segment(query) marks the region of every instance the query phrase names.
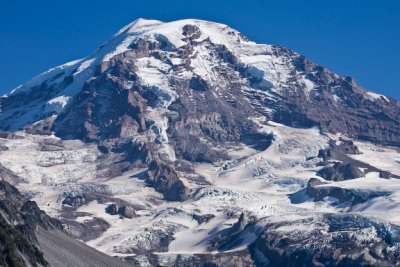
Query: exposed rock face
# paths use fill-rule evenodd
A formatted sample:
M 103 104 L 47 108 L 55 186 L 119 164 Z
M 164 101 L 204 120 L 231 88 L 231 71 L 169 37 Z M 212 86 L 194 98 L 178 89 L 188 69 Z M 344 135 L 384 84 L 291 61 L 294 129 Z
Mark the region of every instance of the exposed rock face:
M 116 204 L 111 204 L 106 208 L 106 212 L 111 215 L 117 215 L 118 213 L 119 208 L 118 207 Z
M 357 167 L 356 167 L 349 163 L 345 164 L 340 162 L 335 162 L 332 166 L 328 166 L 323 168 L 319 171 L 318 170 L 317 175 L 322 177 L 327 180 L 336 181 L 340 181 L 359 178 L 359 177 L 363 177 L 365 173 Z
M 131 61 L 122 60 L 126 57 L 120 55 L 111 62 L 109 67 L 103 70 L 98 69 L 95 74 L 96 78 L 86 82 L 80 93 L 76 96 L 66 112 L 55 121 L 54 129 L 58 135 L 67 138 L 78 138 L 90 140 L 101 140 L 119 137 L 124 137 L 131 136 L 146 129 L 143 113 L 146 107 L 146 99 L 141 95 L 145 93 L 136 85 L 138 77 L 135 75 L 134 56 Z M 124 82 L 133 84 L 131 90 L 124 89 Z M 111 101 L 103 101 L 108 98 Z
M 48 139 L 44 139 L 39 145 L 39 149 L 42 151 L 60 151 L 66 148 L 63 145 L 61 140 Z
M 183 26 L 182 30 L 182 34 L 188 38 L 191 38 L 189 39 L 194 40 L 200 37 L 201 36 L 201 32 L 198 26 L 189 24 L 188 24 L 184 26 Z
M 252 220 L 245 217 L 245 216 L 242 212 L 237 222 L 230 227 L 226 229 L 219 231 L 216 235 L 211 241 L 211 248 L 216 247 L 220 251 L 228 251 L 236 247 L 237 245 L 242 243 L 245 235 L 242 234 L 246 227 L 248 228 L 252 227 Z
M 2 179 L 15 186 L 19 181 L 21 179 L 11 171 L 0 164 L 0 176 Z
M 379 177 L 382 178 L 387 179 L 391 178 L 391 173 L 386 171 L 380 171 L 379 173 Z
M 339 138 L 339 143 L 338 145 L 336 141 L 331 141 L 330 144 L 329 148 L 319 150 L 319 157 L 323 158 L 324 161 L 331 160 L 334 155 L 338 153 L 343 154 L 357 155 L 361 153 L 360 152 L 358 148 L 354 143 L 352 140 L 348 140 L 341 138 Z
M 323 197 L 322 198 L 317 195 L 319 194 L 317 189 L 315 189 L 316 186 L 326 184 L 326 183 L 316 178 L 311 178 L 308 182 L 306 191 L 308 195 L 314 197 L 316 199 L 321 200 Z
M 254 267 L 256 266 L 248 250 L 246 248 L 245 250 L 218 254 L 193 254 L 182 256 L 178 255 L 178 256 L 167 259 L 161 257 L 156 254 L 151 256 L 149 263 L 153 266 L 157 266 L 162 264 L 175 266 L 176 267 L 185 267 L 189 266 L 194 267 L 221 267 L 225 266 L 248 267 Z M 127 260 L 128 261 L 138 265 L 143 263 L 132 257 L 128 257 Z
M 212 214 L 208 214 L 202 215 L 194 214 L 192 215 L 194 220 L 196 220 L 199 224 L 206 223 L 210 220 L 216 216 Z
M 317 87 L 305 95 L 304 90 L 292 89 L 301 87 L 295 80 L 292 88 L 286 91 L 277 108 L 280 111 L 274 112 L 274 119 L 289 125 L 307 127 L 313 125 L 319 125 L 323 131 L 332 132 L 340 132 L 352 137 L 388 145 L 399 146 L 399 140 L 396 136 L 399 130 L 399 103 L 394 100 L 384 97 L 375 99 L 365 98 L 365 91 L 350 77 L 340 78 L 325 68 L 316 65 L 310 62 L 302 56 L 300 56 L 284 48 L 278 47 L 275 51 L 276 54 L 287 54 L 297 70 L 305 72 L 308 79 L 316 83 Z M 380 121 L 375 124 L 374 121 Z
M 135 212 L 133 208 L 134 207 L 128 206 L 121 206 L 118 211 L 119 214 L 124 217 L 127 218 L 131 219 L 132 218 L 136 216 Z
M 396 266 L 400 264 L 399 251 L 395 244 L 398 240 L 399 229 L 397 225 L 387 225 L 365 217 L 353 215 L 325 215 L 321 218 L 316 219 L 308 218 L 292 222 L 273 224 L 275 223 L 267 224 L 265 230 L 251 246 L 253 255 L 256 261 L 259 266 L 266 266 L 266 257 L 270 266 L 390 266 Z M 285 235 L 279 234 L 278 228 L 288 226 L 296 229 L 301 225 L 308 225 L 307 229 L 295 231 L 289 235 Z M 358 229 L 356 233 L 351 232 L 350 229 Z
M 106 208 L 106 212 L 110 214 L 111 215 L 119 215 L 122 217 L 128 218 L 130 219 L 136 216 L 135 212 L 132 206 L 123 205 L 119 205 L 114 203 L 112 204 L 111 204 Z
M 163 194 L 166 200 L 175 201 L 180 201 L 186 198 L 188 190 L 181 180 L 179 178 L 178 174 L 169 166 L 161 162 L 155 160 L 150 163 L 147 174 L 146 182 L 153 187 L 159 192 Z
M 44 212 L 40 210 L 35 202 L 27 200 L 21 195 L 17 189 L 4 180 L 0 180 L 0 266 L 77 266 L 81 267 L 88 266 L 127 266 L 122 262 L 107 256 L 77 241 L 70 237 L 64 232 L 62 224 L 57 220 L 50 217 Z
M 324 201 L 324 199 L 328 197 L 335 200 L 334 204 L 344 203 L 347 202 L 351 203 L 351 205 L 360 203 L 364 202 L 369 199 L 367 198 L 363 199 L 353 191 L 348 189 L 337 187 L 328 186 L 325 186 L 321 187 L 311 187 L 307 188 L 307 194 L 315 199 L 313 200 L 316 201 Z
M 355 155 L 360 154 L 360 152 L 358 148 L 354 143 L 352 140 L 346 140 L 342 138 L 339 138 L 340 144 L 338 145 L 334 145 L 336 146 L 336 150 L 342 153 L 346 154 L 350 154 Z
M 308 183 L 306 193 L 310 196 L 314 198 L 314 201 L 324 201 L 327 197 L 332 203 L 330 204 L 336 204 L 347 203 L 351 206 L 357 204 L 365 202 L 373 198 L 388 195 L 388 192 L 375 191 L 373 192 L 359 192 L 356 190 L 349 189 L 336 186 L 327 185 L 327 183 L 315 178 L 311 178 Z
M 63 205 L 66 205 L 74 207 L 79 207 L 86 203 L 86 200 L 84 196 L 76 195 L 78 196 L 66 196 L 64 200 L 62 202 Z
M 259 53 L 266 58 L 273 58 L 281 62 L 290 77 L 276 81 L 263 75 L 268 71 L 275 72 L 275 69 L 263 69 L 258 66 L 245 63 L 239 59 L 244 56 L 231 46 L 245 44 L 247 40 L 233 31 L 229 40 L 233 42 L 229 47 L 217 43 L 210 38 L 200 39 L 203 33 L 197 25 L 187 24 L 182 27 L 182 46 L 176 47 L 168 37 L 156 34 L 151 38 L 145 35 L 137 38 L 127 47 L 127 51 L 116 55 L 92 68 L 92 74 L 84 82 L 76 95 L 67 102 L 60 110 L 45 112 L 47 103 L 42 105 L 43 113 L 39 116 L 29 119 L 33 122 L 59 113 L 58 118 L 40 131 L 54 130 L 58 136 L 66 138 L 78 138 L 86 140 L 99 140 L 132 136 L 150 129 L 153 123 L 146 110 L 150 107 L 160 106 L 162 101 L 174 102 L 170 109 L 176 112 L 167 115 L 173 129 L 179 131 L 193 130 L 216 141 L 240 140 L 245 133 L 251 133 L 254 126 L 247 118 L 246 114 L 262 115 L 292 126 L 319 126 L 325 132 L 339 132 L 355 138 L 377 142 L 389 145 L 399 145 L 399 105 L 395 100 L 370 94 L 359 86 L 353 79 L 340 77 L 326 69 L 311 62 L 302 56 L 288 49 L 278 46 L 266 46 L 260 53 L 255 46 L 252 53 Z M 31 101 L 49 101 L 66 88 L 78 82 L 72 77 L 77 75 L 77 70 L 69 69 L 29 90 L 16 92 L 3 99 L 3 111 L 0 117 L 2 129 L 16 129 L 19 125 L 13 125 L 15 110 L 32 105 Z M 165 76 L 165 84 L 145 85 L 142 80 L 143 58 L 149 59 L 148 66 L 160 70 L 161 64 L 165 64 L 160 74 Z M 205 60 L 211 65 L 212 78 L 196 73 L 196 63 Z M 211 52 L 209 56 L 199 55 L 203 48 Z M 181 64 L 172 63 L 177 53 Z M 186 78 L 179 75 L 184 72 L 192 73 Z M 198 121 L 193 119 L 200 114 L 204 117 Z M 173 95 L 163 87 L 173 88 Z M 216 96 L 215 91 L 219 91 L 224 97 Z M 27 116 L 25 109 L 19 116 Z M 162 62 L 154 66 L 153 61 Z
M 1 266 L 35 266 L 39 265 L 48 267 L 48 263 L 45 259 L 43 254 L 39 249 L 34 231 L 37 226 L 47 227 L 62 227 L 56 221 L 51 219 L 42 213 L 34 202 L 25 202 L 24 199 L 15 188 L 1 179 L 0 184 L 0 207 L 1 211 L 0 216 L 0 253 L 2 256 L 0 262 Z

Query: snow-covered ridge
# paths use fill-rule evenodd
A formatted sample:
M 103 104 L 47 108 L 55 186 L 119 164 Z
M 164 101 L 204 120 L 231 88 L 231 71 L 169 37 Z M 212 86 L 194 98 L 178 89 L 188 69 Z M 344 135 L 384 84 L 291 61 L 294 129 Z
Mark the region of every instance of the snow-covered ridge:
M 389 98 L 361 89 L 353 80 L 349 81 L 308 60 L 297 53 L 283 47 L 254 43 L 246 38 L 239 32 L 224 24 L 194 19 L 187 19 L 170 22 L 164 22 L 153 20 L 138 19 L 119 30 L 109 41 L 102 45 L 88 57 L 53 68 L 10 91 L 3 100 L 3 108 L 0 118 L 3 130 L 19 130 L 24 127 L 55 115 L 62 114 L 82 90 L 85 84 L 89 84 L 101 74 L 110 75 L 105 72 L 117 63 L 124 65 L 129 60 L 131 67 L 123 71 L 139 78 L 139 85 L 122 77 L 110 77 L 115 81 L 121 81 L 122 89 L 130 89 L 137 86 L 167 98 L 159 111 L 152 117 L 164 119 L 162 113 L 166 111 L 169 105 L 182 96 L 176 90 L 174 82 L 191 83 L 193 78 L 207 87 L 222 101 L 232 98 L 230 86 L 237 84 L 244 95 L 234 96 L 240 99 L 247 98 L 253 108 L 272 118 L 277 110 L 275 106 L 279 100 L 284 105 L 297 98 L 302 99 L 295 105 L 305 105 L 309 107 L 330 101 L 333 107 L 344 106 L 356 96 L 348 88 L 349 84 L 367 102 L 378 102 L 382 107 L 388 103 L 394 107 L 388 107 L 389 116 L 396 122 L 395 103 Z M 194 90 L 187 90 L 183 96 L 197 106 Z M 22 98 L 25 105 L 15 105 L 14 98 L 18 103 Z M 303 112 L 317 113 L 310 108 Z M 320 116 L 315 120 L 328 119 Z M 381 136 L 386 138 L 386 134 L 375 134 Z M 323 95 L 321 99 L 321 91 L 327 91 Z M 232 104 L 236 100 L 229 99 Z M 316 114 L 305 114 L 315 116 Z
M 193 19 L 188 19 L 171 22 L 164 22 L 153 20 L 138 19 L 119 30 L 108 42 L 101 46 L 91 55 L 85 58 L 67 63 L 51 69 L 37 76 L 7 93 L 4 97 L 8 98 L 22 93 L 27 94 L 33 92 L 37 95 L 44 96 L 37 100 L 27 96 L 30 100 L 27 105 L 15 107 L 7 110 L 3 110 L 1 117 L 13 121 L 6 129 L 17 130 L 29 124 L 34 123 L 51 115 L 62 113 L 76 94 L 80 93 L 86 81 L 94 76 L 96 70 L 105 62 L 109 61 L 114 57 L 131 49 L 131 45 L 141 39 L 153 42 L 165 41 L 175 49 L 188 44 L 187 36 L 183 34 L 183 28 L 187 25 L 196 26 L 201 34 L 196 39 L 197 43 L 206 40 L 216 45 L 223 45 L 245 65 L 252 65 L 256 68 L 261 68 L 260 72 L 268 80 L 268 84 L 278 85 L 279 71 L 274 71 L 276 62 L 271 58 L 265 58 L 261 55 L 271 53 L 271 47 L 267 45 L 259 45 L 246 39 L 237 31 L 223 24 Z M 178 98 L 173 88 L 167 83 L 165 74 L 173 69 L 165 67 L 163 61 L 150 57 L 146 57 L 138 61 L 138 74 L 143 82 L 143 86 L 150 88 L 158 88 L 172 99 Z M 219 62 L 213 62 L 214 59 L 210 57 L 206 47 L 199 47 L 193 52 L 198 54 L 191 64 L 194 69 L 191 73 L 187 72 L 174 74 L 187 78 L 198 75 L 204 80 L 214 83 L 220 79 L 216 77 L 210 80 L 214 75 L 211 71 L 212 66 L 218 66 Z M 170 61 L 179 64 L 179 59 L 172 52 L 168 57 Z M 146 67 L 144 63 L 148 61 L 155 63 Z M 271 63 L 259 64 L 257 62 L 265 60 Z M 18 119 L 14 118 L 14 114 L 20 114 Z M 156 74 L 158 78 L 154 79 Z
M 238 43 L 254 46 L 260 50 L 256 53 L 261 53 L 268 50 L 268 46 L 262 45 L 257 45 L 242 38 L 239 32 L 230 28 L 226 25 L 207 21 L 192 19 L 188 19 L 171 22 L 163 22 L 155 20 L 138 19 L 124 27 L 115 34 L 112 39 L 103 45 L 90 56 L 83 59 L 73 61 L 53 68 L 37 76 L 25 83 L 13 89 L 4 95 L 7 96 L 26 91 L 47 81 L 53 77 L 62 74 L 62 78 L 68 75 L 74 75 L 76 81 L 66 89 L 70 96 L 75 94 L 83 84 L 84 78 L 88 78 L 88 74 L 93 72 L 94 68 L 103 62 L 109 60 L 114 56 L 129 50 L 129 45 L 136 40 L 142 38 L 148 40 L 156 40 L 156 36 L 161 35 L 168 39 L 168 41 L 176 47 L 180 47 L 186 43 L 183 40 L 182 28 L 186 25 L 195 25 L 199 27 L 202 33 L 199 41 L 209 38 L 213 43 L 227 46 L 229 50 L 240 52 L 242 48 Z M 57 81 L 50 81 L 54 83 Z

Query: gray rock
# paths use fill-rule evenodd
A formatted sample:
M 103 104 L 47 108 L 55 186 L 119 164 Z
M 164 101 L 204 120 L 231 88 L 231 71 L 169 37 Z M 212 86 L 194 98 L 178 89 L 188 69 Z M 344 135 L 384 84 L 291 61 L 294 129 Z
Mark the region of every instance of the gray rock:
M 109 214 L 112 215 L 117 215 L 118 213 L 119 208 L 117 204 L 113 203 L 106 207 L 105 211 Z
M 38 208 L 35 202 L 26 200 L 18 191 L 15 187 L 0 179 L 0 225 L 1 233 L 0 252 L 1 256 L 0 261 L 0 266 L 77 266 L 81 267 L 92 266 L 127 266 L 121 261 L 113 258 L 91 248 L 67 235 L 60 221 L 51 218 Z
M 47 139 L 45 139 L 39 143 L 39 150 L 42 151 L 60 151 L 66 148 L 63 145 L 61 140 L 49 138 Z
M 338 145 L 334 145 L 336 146 L 335 148 L 336 150 L 345 154 L 357 155 L 361 153 L 360 152 L 358 148 L 354 143 L 352 140 L 348 140 L 341 138 L 339 138 L 339 141 L 342 142 Z
M 359 178 L 364 176 L 365 174 L 363 171 L 353 165 L 349 163 L 345 164 L 340 162 L 336 162 L 331 166 L 327 166 L 323 168 L 317 172 L 317 175 L 322 177 L 327 180 L 336 181 L 340 181 Z
M 136 215 L 136 214 L 133 207 L 129 206 L 121 206 L 118 211 L 118 214 L 123 217 L 131 219 L 137 216 Z
M 131 219 L 136 216 L 136 214 L 133 207 L 128 205 L 123 205 L 125 204 L 120 205 L 113 203 L 114 204 L 110 204 L 105 210 L 108 214 L 113 215 L 119 215 L 122 217 Z
M 250 247 L 253 258 L 258 266 L 291 266 L 295 267 L 310 266 L 397 266 L 400 264 L 399 249 L 398 245 L 400 241 L 398 237 L 400 232 L 398 225 L 384 223 L 365 217 L 348 214 L 327 214 L 309 218 L 277 223 L 268 223 L 263 232 Z M 285 235 L 280 234 L 279 227 L 293 227 L 295 230 L 297 227 L 291 225 L 307 225 L 308 231 L 294 231 L 289 234 Z M 265 259 L 269 262 L 267 265 Z
M 391 177 L 391 173 L 386 171 L 380 171 L 379 173 L 379 177 L 385 179 L 390 179 Z
M 73 196 L 69 196 L 67 195 L 62 202 L 63 205 L 67 205 L 73 207 L 79 207 L 85 204 L 86 204 L 86 200 L 84 196 L 79 195 Z
M 192 216 L 194 220 L 195 220 L 200 224 L 206 223 L 208 222 L 216 216 L 212 214 L 207 214 L 201 215 L 203 214 L 193 214 Z
M 326 197 L 334 198 L 338 201 L 335 204 L 347 203 L 350 206 L 357 204 L 362 203 L 376 197 L 384 196 L 390 194 L 387 192 L 375 191 L 360 193 L 354 189 L 350 189 L 327 185 L 327 184 L 315 178 L 311 178 L 308 183 L 307 187 L 306 192 L 309 196 L 313 197 L 314 201 L 324 201 Z
M 198 26 L 194 25 L 192 25 L 188 24 L 183 27 L 182 30 L 183 35 L 188 37 L 193 40 L 199 38 L 201 36 L 201 32 Z
M 183 183 L 179 178 L 178 174 L 173 170 L 173 168 L 157 160 L 153 160 L 150 164 L 147 172 L 146 183 L 153 187 L 159 192 L 163 194 L 166 200 L 175 201 L 181 201 L 185 199 L 188 193 L 188 190 Z

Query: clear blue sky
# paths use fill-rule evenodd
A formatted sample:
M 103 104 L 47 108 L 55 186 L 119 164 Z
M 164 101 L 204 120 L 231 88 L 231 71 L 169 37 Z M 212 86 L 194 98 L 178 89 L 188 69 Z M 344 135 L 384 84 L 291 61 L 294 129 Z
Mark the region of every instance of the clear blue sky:
M 182 1 L 170 0 L 144 0 L 140 1 L 132 0 L 95 1 L 89 0 L 1 0 L 0 5 L 0 94 L 52 67 L 88 55 L 120 28 L 139 17 L 168 21 L 186 18 L 197 18 L 225 23 L 240 31 L 251 39 L 258 42 L 284 45 L 303 54 L 312 60 L 340 74 L 353 76 L 360 84 L 369 89 L 400 99 L 400 1 L 394 0 L 276 0 L 219 1 L 215 0 Z

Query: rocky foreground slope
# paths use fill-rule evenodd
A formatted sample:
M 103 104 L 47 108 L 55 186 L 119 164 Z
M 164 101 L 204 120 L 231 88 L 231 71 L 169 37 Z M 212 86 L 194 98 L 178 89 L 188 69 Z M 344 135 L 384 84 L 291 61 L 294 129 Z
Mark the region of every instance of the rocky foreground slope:
M 23 192 L 49 214 L 61 220 L 70 235 L 103 252 L 123 258 L 134 265 L 150 266 L 295 266 L 395 266 L 400 264 L 399 234 L 400 172 L 400 104 L 394 99 L 365 90 L 350 77 L 341 77 L 288 49 L 279 46 L 256 44 L 226 25 L 198 20 L 183 20 L 169 23 L 140 19 L 123 28 L 89 57 L 54 68 L 11 91 L 3 97 L 0 121 L 0 171 Z
M 107 256 L 95 250 L 72 238 L 66 234 L 61 223 L 57 220 L 49 217 L 42 211 L 38 207 L 35 202 L 27 200 L 14 186 L 1 179 L 0 184 L 0 260 L 0 266 L 127 266 L 122 262 Z

